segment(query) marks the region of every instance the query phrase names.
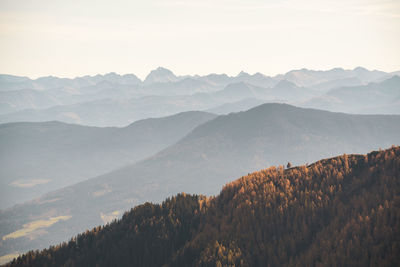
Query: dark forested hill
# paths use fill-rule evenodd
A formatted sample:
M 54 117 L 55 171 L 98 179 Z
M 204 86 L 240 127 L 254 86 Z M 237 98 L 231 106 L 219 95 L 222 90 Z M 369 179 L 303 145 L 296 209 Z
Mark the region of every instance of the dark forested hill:
M 345 155 L 294 168 L 274 167 L 250 174 L 226 185 L 218 196 L 211 198 L 181 194 L 166 200 L 160 205 L 145 203 L 124 214 L 123 219 L 78 235 L 69 242 L 38 252 L 30 252 L 13 261 L 9 266 L 198 266 L 400 266 L 400 147 L 393 147 L 388 150 L 370 153 L 366 155 Z
M 168 117 L 140 120 L 124 128 L 108 127 L 104 128 L 83 126 L 63 123 L 55 121 L 39 123 L 9 123 L 0 125 L 0 209 L 32 199 L 50 191 L 76 183 L 148 157 L 176 142 L 197 126 L 217 116 L 215 114 L 194 111 L 181 113 Z

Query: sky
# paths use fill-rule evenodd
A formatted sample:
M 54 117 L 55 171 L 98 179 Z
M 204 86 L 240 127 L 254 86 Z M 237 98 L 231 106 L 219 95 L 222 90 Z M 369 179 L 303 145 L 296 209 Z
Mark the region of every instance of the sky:
M 204 0 L 200 1 L 186 0 L 115 0 L 111 1 L 95 0 L 0 0 L 0 73 L 34 77 L 47 76 L 72 77 L 116 72 L 122 74 L 133 73 L 143 79 L 152 69 L 163 66 L 180 75 L 191 74 L 226 73 L 233 76 L 243 70 L 250 73 L 261 72 L 267 75 L 272 75 L 302 68 L 323 70 L 339 67 L 350 69 L 358 66 L 386 71 L 400 70 L 400 0 L 244 0 Z

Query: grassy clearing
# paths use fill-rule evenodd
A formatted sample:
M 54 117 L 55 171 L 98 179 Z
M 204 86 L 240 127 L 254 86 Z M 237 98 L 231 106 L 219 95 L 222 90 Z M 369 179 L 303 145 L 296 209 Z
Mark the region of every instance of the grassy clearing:
M 21 254 L 12 253 L 14 254 L 7 254 L 3 256 L 0 257 L 0 265 L 5 264 L 11 261 L 15 258 L 16 258 Z
M 73 216 L 60 216 L 56 217 L 50 217 L 49 219 L 39 220 L 33 221 L 23 225 L 23 228 L 21 229 L 6 235 L 2 237 L 2 240 L 13 239 L 22 237 L 27 236 L 37 230 L 43 228 L 47 228 L 56 223 L 59 221 L 64 221 L 69 219 Z
M 8 185 L 21 188 L 25 188 L 34 187 L 34 186 L 48 183 L 52 180 L 50 179 L 33 179 L 29 180 L 17 180 L 13 182 L 10 184 Z

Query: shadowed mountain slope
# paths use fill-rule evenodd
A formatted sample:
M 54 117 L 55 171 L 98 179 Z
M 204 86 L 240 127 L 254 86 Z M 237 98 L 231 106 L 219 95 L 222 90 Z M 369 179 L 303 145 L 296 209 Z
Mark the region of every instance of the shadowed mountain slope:
M 197 126 L 217 116 L 204 112 L 186 112 L 168 117 L 142 120 L 123 128 L 116 128 L 112 127 L 104 128 L 82 126 L 62 123 L 56 121 L 40 123 L 12 123 L 0 125 L 0 190 L 1 200 L 0 208 L 5 208 L 17 203 L 21 203 L 41 195 L 47 192 L 76 183 L 148 157 L 176 142 Z

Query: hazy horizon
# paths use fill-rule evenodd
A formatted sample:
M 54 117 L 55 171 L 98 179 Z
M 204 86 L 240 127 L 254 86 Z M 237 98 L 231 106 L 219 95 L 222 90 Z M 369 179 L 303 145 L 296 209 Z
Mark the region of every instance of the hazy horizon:
M 147 76 L 152 71 L 156 70 L 160 68 L 166 69 L 172 71 L 174 75 L 178 77 L 193 76 L 199 75 L 200 76 L 205 76 L 213 74 L 221 75 L 224 74 L 228 75 L 230 77 L 236 77 L 242 72 L 252 75 L 257 74 L 255 73 L 260 73 L 269 77 L 275 77 L 279 75 L 283 75 L 292 71 L 298 71 L 302 70 L 317 71 L 326 72 L 335 69 L 342 69 L 347 71 L 356 69 L 357 68 L 363 68 L 369 71 L 380 71 L 388 73 L 400 72 L 400 67 L 396 69 L 389 71 L 374 68 L 370 69 L 363 66 L 356 66 L 353 68 L 344 68 L 339 66 L 326 69 L 314 69 L 306 68 L 290 69 L 286 71 L 278 73 L 270 74 L 264 73 L 259 71 L 253 72 L 247 72 L 246 70 L 242 70 L 236 73 L 230 74 L 226 72 L 220 71 L 222 72 L 206 72 L 201 74 L 197 73 L 178 73 L 172 69 L 164 66 L 156 66 L 148 71 L 146 75 L 140 76 L 133 72 L 129 72 L 121 73 L 113 71 L 98 73 L 91 74 L 83 73 L 77 76 L 65 76 L 51 75 L 35 76 L 35 77 L 24 75 L 19 75 L 12 73 L 0 73 L 0 75 L 8 75 L 22 77 L 26 77 L 33 80 L 40 78 L 47 77 L 53 77 L 71 79 L 88 76 L 93 77 L 97 75 L 105 75 L 109 74 L 114 73 L 121 76 L 126 75 L 130 75 L 132 74 L 136 76 L 143 82 Z
M 162 65 L 176 73 L 194 74 L 225 73 L 232 76 L 243 70 L 249 73 L 261 72 L 271 76 L 291 70 L 304 68 L 319 70 L 331 69 L 339 66 L 346 69 L 352 69 L 358 66 L 390 72 L 400 70 L 400 2 L 393 0 L 383 1 L 365 0 L 343 1 L 322 1 L 274 0 L 267 3 L 258 0 L 246 1 L 204 1 L 200 3 L 193 1 L 163 1 L 153 0 L 144 2 L 119 0 L 110 5 L 105 1 L 68 2 L 47 0 L 36 2 L 25 0 L 0 0 L 0 57 L 0 73 L 4 73 L 35 78 L 45 76 L 72 77 L 112 72 L 123 73 L 133 73 L 142 79 L 154 68 Z

